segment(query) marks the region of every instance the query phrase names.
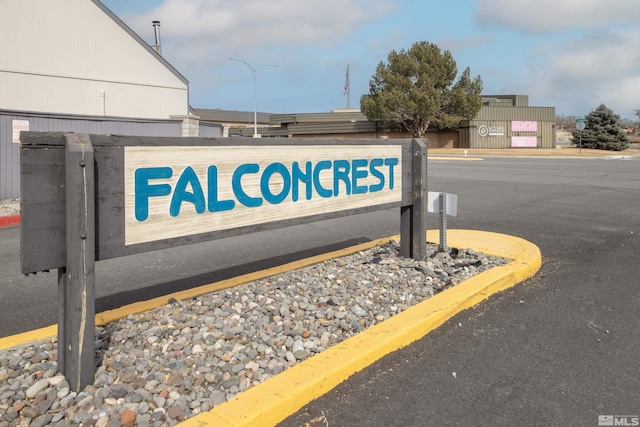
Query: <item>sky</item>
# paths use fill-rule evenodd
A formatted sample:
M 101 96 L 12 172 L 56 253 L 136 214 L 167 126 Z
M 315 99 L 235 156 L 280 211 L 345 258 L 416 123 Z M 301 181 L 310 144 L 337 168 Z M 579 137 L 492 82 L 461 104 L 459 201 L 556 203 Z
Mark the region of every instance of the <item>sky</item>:
M 359 108 L 359 98 L 369 92 L 369 83 L 379 63 L 386 61 L 390 52 L 408 50 L 414 42 L 427 41 L 451 52 L 461 73 L 468 66 L 472 76 L 481 75 L 486 95 L 512 94 L 529 95 L 529 106 L 555 107 L 557 115 L 572 116 L 586 115 L 603 103 L 623 118 L 636 119 L 635 110 L 640 109 L 640 3 L 635 0 L 383 0 L 100 0 L 150 45 L 156 44 L 151 20 L 161 20 L 160 32 L 163 57 L 190 81 L 190 103 L 192 107 L 244 111 L 254 111 L 254 107 L 261 113 L 314 113 L 346 108 Z M 347 65 L 349 69 L 349 96 L 344 94 Z

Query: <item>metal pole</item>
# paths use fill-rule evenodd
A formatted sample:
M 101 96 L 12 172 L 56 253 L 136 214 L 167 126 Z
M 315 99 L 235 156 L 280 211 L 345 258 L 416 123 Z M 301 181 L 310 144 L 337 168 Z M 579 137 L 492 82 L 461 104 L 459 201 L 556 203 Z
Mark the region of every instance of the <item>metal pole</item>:
M 582 136 L 582 130 L 580 130 L 579 135 L 579 153 L 581 156 L 582 142 L 581 144 Z
M 440 250 L 443 251 L 447 250 L 447 241 L 446 237 L 447 229 L 447 214 L 446 210 L 447 200 L 446 193 L 440 193 L 439 195 L 440 213 Z
M 256 70 L 252 68 L 253 76 L 253 90 L 254 112 L 254 133 L 253 138 L 257 137 L 257 94 L 256 96 L 257 85 Z
M 161 44 L 160 33 L 160 21 L 158 20 L 154 20 L 153 19 L 152 24 L 154 28 L 155 38 L 155 46 L 153 46 L 158 54 L 162 56 Z
M 273 64 L 264 64 L 256 68 L 255 68 L 245 61 L 240 59 L 233 58 L 229 58 L 229 60 L 237 61 L 242 63 L 246 65 L 252 72 L 253 78 L 253 90 L 254 112 L 254 132 L 253 137 L 255 138 L 259 137 L 257 131 L 257 79 L 256 74 L 259 69 L 265 67 L 269 66 L 274 67 L 278 67 Z
M 347 80 L 346 84 L 347 92 L 347 109 L 350 109 L 350 75 L 349 64 L 347 67 Z

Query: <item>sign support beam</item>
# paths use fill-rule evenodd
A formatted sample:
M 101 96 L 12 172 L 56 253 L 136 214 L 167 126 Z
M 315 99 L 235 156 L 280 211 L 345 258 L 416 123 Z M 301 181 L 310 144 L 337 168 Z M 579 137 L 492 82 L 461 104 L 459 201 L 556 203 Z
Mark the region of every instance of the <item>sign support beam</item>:
M 93 383 L 95 374 L 95 213 L 94 152 L 88 134 L 67 134 L 65 150 L 66 206 L 66 266 L 58 269 L 58 297 L 59 301 L 58 328 L 58 368 L 66 377 L 72 391 L 81 391 L 85 386 Z
M 413 139 L 412 144 L 412 179 L 411 183 L 412 205 L 402 207 L 401 210 L 400 250 L 401 256 L 418 260 L 424 260 L 426 256 L 426 231 L 427 195 L 427 145 L 421 140 Z

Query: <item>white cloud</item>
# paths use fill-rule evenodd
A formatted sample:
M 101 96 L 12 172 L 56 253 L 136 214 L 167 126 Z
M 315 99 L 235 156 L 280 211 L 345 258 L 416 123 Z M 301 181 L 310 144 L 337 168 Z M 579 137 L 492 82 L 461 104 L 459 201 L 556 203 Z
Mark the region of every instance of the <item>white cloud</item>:
M 567 29 L 624 24 L 637 24 L 640 19 L 640 5 L 637 0 L 538 0 L 534 2 L 528 2 L 513 0 L 479 0 L 476 15 L 476 22 L 480 25 L 486 27 L 500 27 L 528 33 L 541 33 L 562 31 Z
M 236 47 L 249 46 L 257 48 L 311 44 L 329 46 L 341 41 L 345 36 L 367 22 L 380 18 L 389 11 L 392 5 L 390 0 L 365 1 L 361 0 L 311 0 L 304 1 L 294 0 L 165 0 L 162 5 L 142 15 L 126 16 L 125 20 L 137 31 L 147 28 L 151 31 L 151 20 L 157 19 L 162 21 L 163 37 L 188 41 Z
M 640 76 L 634 76 L 617 81 L 616 84 L 609 87 L 598 88 L 598 90 L 602 89 L 603 93 L 596 92 L 596 98 L 605 100 L 602 103 L 613 109 L 615 113 L 620 115 L 623 118 L 637 120 L 637 116 L 635 116 L 635 111 L 640 109 L 640 101 L 636 95 L 640 86 Z M 599 103 L 593 106 L 594 109 Z
M 161 20 L 161 39 L 165 58 L 186 75 L 195 90 L 199 90 L 200 82 L 228 82 L 230 77 L 223 75 L 225 68 L 240 73 L 243 65 L 230 65 L 228 59 L 232 57 L 245 59 L 253 65 L 271 63 L 278 64 L 280 76 L 286 70 L 292 73 L 310 65 L 309 55 L 312 51 L 314 68 L 322 67 L 323 55 L 334 57 L 330 60 L 341 62 L 340 69 L 345 65 L 346 61 L 335 55 L 364 25 L 375 23 L 394 11 L 393 0 L 233 0 L 164 0 L 161 5 L 142 14 L 129 14 L 120 16 L 135 31 L 153 45 L 152 20 Z M 198 100 L 199 94 L 194 92 L 193 98 Z
M 340 107 L 343 101 L 342 89 L 346 64 L 354 60 L 345 46 L 354 46 L 361 30 L 397 12 L 396 0 L 163 0 L 160 6 L 140 14 L 122 14 L 121 19 L 149 43 L 153 44 L 152 20 L 160 20 L 162 49 L 164 57 L 190 80 L 190 97 L 192 105 L 206 108 L 247 109 L 251 106 L 250 72 L 241 64 L 228 60 L 232 57 L 242 59 L 256 67 L 262 64 L 277 64 L 277 69 L 262 68 L 258 75 L 258 108 L 262 111 L 283 111 L 283 103 L 299 109 L 301 103 L 314 99 Z M 329 98 L 326 87 L 335 87 L 334 99 Z M 353 65 L 353 87 L 356 83 L 355 74 L 359 68 Z M 297 97 L 295 101 L 285 101 L 292 97 Z
M 342 91 L 346 63 L 351 64 L 353 104 L 357 104 L 357 96 L 368 91 L 368 81 L 379 61 L 385 60 L 389 51 L 410 47 L 411 43 L 424 38 L 439 38 L 440 48 L 452 50 L 461 69 L 469 65 L 474 76 L 478 72 L 485 82 L 485 92 L 528 94 L 532 105 L 556 106 L 558 114 L 584 114 L 603 103 L 625 118 L 640 106 L 637 98 L 640 76 L 640 3 L 636 0 L 538 0 L 534 3 L 514 0 L 474 0 L 478 8 L 456 13 L 475 13 L 476 26 L 457 27 L 455 32 L 438 32 L 426 23 L 407 1 L 392 0 L 162 0 L 160 6 L 142 14 L 121 15 L 122 19 L 147 41 L 153 43 L 152 20 L 160 19 L 164 57 L 189 79 L 192 104 L 199 107 L 246 108 L 251 106 L 250 74 L 243 65 L 227 60 L 231 57 L 241 58 L 254 65 L 273 63 L 279 68 L 260 70 L 258 82 L 259 107 L 265 111 L 320 111 L 341 106 L 345 101 Z
M 640 31 L 613 31 L 609 30 L 595 32 L 579 40 L 571 40 L 558 47 L 557 53 L 551 65 L 555 73 L 583 81 L 589 81 L 593 79 L 607 80 L 611 78 L 622 78 L 640 73 L 640 56 L 637 49 L 637 45 L 640 40 Z
M 603 103 L 623 117 L 631 117 L 634 110 L 640 108 L 640 99 L 637 92 L 640 87 L 640 53 L 637 48 L 640 41 L 640 29 L 633 30 L 606 30 L 593 32 L 579 39 L 575 38 L 548 44 L 536 50 L 529 61 L 527 88 L 532 97 L 551 100 L 551 105 L 556 105 L 558 114 L 585 114 Z

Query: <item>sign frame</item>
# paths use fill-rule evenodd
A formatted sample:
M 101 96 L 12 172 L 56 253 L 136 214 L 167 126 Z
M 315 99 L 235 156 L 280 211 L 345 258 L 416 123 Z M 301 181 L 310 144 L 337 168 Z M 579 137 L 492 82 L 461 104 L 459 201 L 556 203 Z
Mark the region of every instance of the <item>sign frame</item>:
M 95 340 L 95 261 L 260 231 L 390 208 L 400 208 L 400 256 L 422 260 L 426 257 L 427 171 L 427 145 L 421 140 L 385 140 L 377 145 L 371 140 L 305 139 L 275 139 L 267 143 L 250 139 L 206 138 L 144 137 L 63 133 L 24 132 L 21 136 L 21 268 L 24 275 L 58 268 L 58 367 L 67 379 L 73 391 L 79 391 L 94 380 L 95 370 L 93 344 Z M 280 219 L 276 217 L 263 222 L 131 244 L 125 242 L 126 184 L 125 147 L 145 146 L 161 152 L 169 147 L 244 147 L 250 149 L 266 145 L 277 147 L 276 152 L 295 151 L 297 147 L 324 146 L 336 147 L 336 151 L 347 150 L 362 151 L 362 147 L 381 146 L 396 147 L 389 151 L 397 153 L 398 180 L 399 190 L 389 201 L 383 199 L 324 212 L 311 212 L 308 216 Z M 365 171 L 354 166 L 352 172 L 353 186 Z M 371 165 L 369 172 L 377 177 L 382 173 Z

